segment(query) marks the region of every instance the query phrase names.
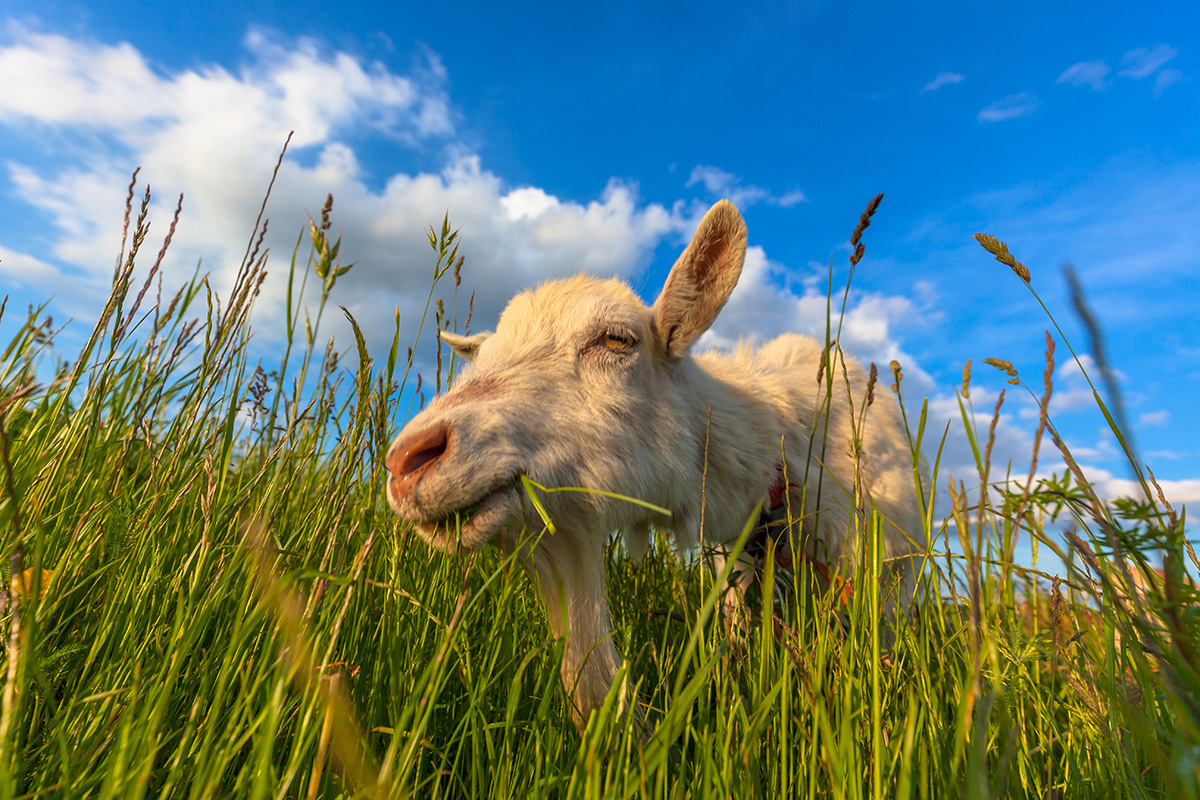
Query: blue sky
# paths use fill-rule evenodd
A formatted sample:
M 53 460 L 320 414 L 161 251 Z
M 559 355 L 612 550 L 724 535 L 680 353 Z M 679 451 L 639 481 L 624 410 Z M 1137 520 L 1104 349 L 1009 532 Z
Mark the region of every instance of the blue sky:
M 582 270 L 624 277 L 650 301 L 701 212 L 723 195 L 740 203 L 749 227 L 751 248 L 742 284 L 708 339 L 715 346 L 792 331 L 823 332 L 823 286 L 832 259 L 835 286 L 846 280 L 846 240 L 867 200 L 886 192 L 855 279 L 843 344 L 866 360 L 903 362 L 911 395 L 926 396 L 941 421 L 951 413 L 964 361 L 974 359 L 973 401 L 986 414 L 1005 382 L 979 359 L 1008 358 L 1039 388 L 1046 317 L 1023 285 L 969 238 L 984 230 L 1004 240 L 1033 273 L 1033 284 L 1077 347 L 1087 345 L 1069 306 L 1059 266 L 1073 261 L 1106 331 L 1109 352 L 1122 378 L 1138 445 L 1175 502 L 1200 501 L 1200 439 L 1195 412 L 1200 380 L 1200 316 L 1193 311 L 1200 268 L 1200 11 L 1195 3 L 1125 4 L 891 4 L 777 3 L 730 5 L 604 3 L 584 8 L 498 4 L 144 4 L 9 0 L 0 30 L 0 281 L 18 309 L 54 294 L 54 316 L 94 320 L 110 279 L 128 175 L 136 165 L 156 191 L 155 226 L 161 235 L 178 192 L 185 193 L 183 221 L 167 269 L 177 281 L 200 261 L 219 286 L 232 275 L 286 131 L 297 131 L 270 208 L 276 272 L 260 299 L 258 348 L 272 353 L 281 312 L 283 259 L 305 219 L 333 191 L 347 258 L 360 260 L 334 297 L 360 319 L 381 356 L 397 304 L 409 334 L 428 286 L 423 226 L 446 212 L 463 228 L 464 287 L 478 291 L 476 328 L 490 326 L 507 297 L 525 285 Z M 1053 417 L 1091 476 L 1110 495 L 1126 490 L 1128 473 L 1061 345 Z M 1023 474 L 1036 418 L 1032 401 L 1010 392 L 996 453 Z M 947 447 L 946 468 L 968 478 L 966 448 L 958 436 Z M 333 321 L 326 331 L 350 343 Z

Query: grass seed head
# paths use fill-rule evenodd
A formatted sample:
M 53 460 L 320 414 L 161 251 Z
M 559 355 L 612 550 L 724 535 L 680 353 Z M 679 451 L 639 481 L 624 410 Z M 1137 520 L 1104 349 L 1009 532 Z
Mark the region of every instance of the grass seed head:
M 884 195 L 883 193 L 879 193 L 870 201 L 861 215 L 859 222 L 852 234 L 850 241 L 852 246 L 857 246 L 865 229 L 870 225 L 872 217 L 877 210 Z
M 849 258 L 852 266 L 856 266 L 863 256 L 865 251 L 865 247 L 863 243 L 859 241 L 854 251 Z
M 996 260 L 1008 266 L 1029 286 L 1031 280 L 1031 275 L 1029 269 L 1010 254 L 1005 243 L 986 233 L 976 233 L 974 237 L 984 249 L 993 255 Z
M 996 358 L 985 358 L 982 362 L 1005 372 L 1008 377 L 1008 383 L 1019 383 L 1018 372 L 1014 365 L 1010 361 Z
M 331 221 L 330 217 L 333 204 L 333 197 L 332 193 L 329 193 L 321 211 L 321 217 L 322 223 L 321 230 L 327 233 L 331 226 Z

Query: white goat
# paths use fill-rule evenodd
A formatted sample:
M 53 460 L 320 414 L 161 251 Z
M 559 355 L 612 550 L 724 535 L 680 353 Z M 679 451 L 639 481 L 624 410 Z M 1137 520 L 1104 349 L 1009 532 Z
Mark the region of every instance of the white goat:
M 747 229 L 735 206 L 724 200 L 710 208 L 650 309 L 623 282 L 582 276 L 544 284 L 512 298 L 493 333 L 441 336 L 468 364 L 449 391 L 410 421 L 389 448 L 388 502 L 432 546 L 443 551 L 474 550 L 507 534 L 510 542 L 535 515 L 518 479 L 522 473 L 546 487 L 581 487 L 638 498 L 671 510 L 670 519 L 636 504 L 588 492 L 559 492 L 540 495 L 557 531 L 543 536 L 525 562 L 536 571 L 554 635 L 566 637 L 562 671 L 579 727 L 602 702 L 620 665 L 606 595 L 604 548 L 612 532 L 622 529 L 631 553 L 645 553 L 651 524 L 673 531 L 680 548 L 734 541 L 765 496 L 779 498 L 785 486 L 778 469 L 786 462 L 788 502 L 796 517 L 805 502 L 796 548 L 847 576 L 854 564 L 852 416 L 847 398 L 848 387 L 861 448 L 857 465 L 863 496 L 882 514 L 892 602 L 907 606 L 914 567 L 907 564 L 922 525 L 909 446 L 893 393 L 879 390 L 866 410 L 867 377 L 851 359 L 831 358 L 836 373 L 820 493 L 820 464 L 806 470 L 811 439 L 825 435 L 818 367 L 824 347 L 811 339 L 786 334 L 756 349 L 743 344 L 734 355 L 689 353 L 692 345 L 712 324 L 739 280 L 745 254 Z M 811 452 L 821 456 L 821 438 Z

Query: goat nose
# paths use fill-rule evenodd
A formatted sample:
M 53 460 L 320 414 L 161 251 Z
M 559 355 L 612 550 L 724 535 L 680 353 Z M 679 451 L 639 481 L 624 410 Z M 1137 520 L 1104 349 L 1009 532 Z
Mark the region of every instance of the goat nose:
M 448 432 L 446 427 L 439 426 L 396 443 L 387 459 L 387 467 L 392 476 L 391 483 L 393 492 L 401 498 L 407 495 L 421 473 L 428 470 L 446 451 L 448 444 Z

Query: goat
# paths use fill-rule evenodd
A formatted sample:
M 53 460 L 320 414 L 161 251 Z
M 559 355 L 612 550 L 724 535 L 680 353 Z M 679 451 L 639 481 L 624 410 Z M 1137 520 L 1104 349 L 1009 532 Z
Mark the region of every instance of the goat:
M 411 419 L 389 447 L 387 493 L 390 505 L 432 547 L 446 552 L 471 551 L 520 531 L 533 516 L 533 505 L 521 489 L 522 474 L 546 487 L 581 487 L 596 492 L 554 492 L 540 496 L 556 530 L 540 537 L 524 563 L 536 573 L 554 636 L 565 636 L 562 674 L 579 728 L 602 703 L 621 663 L 613 638 L 605 581 L 605 547 L 612 533 L 621 529 L 631 554 L 645 554 L 652 525 L 672 532 L 679 547 L 734 542 L 765 496 L 787 492 L 791 510 L 806 509 L 797 531 L 805 552 L 847 575 L 853 566 L 856 468 L 863 498 L 880 512 L 894 604 L 905 606 L 911 593 L 911 559 L 922 520 L 909 444 L 896 398 L 884 391 L 866 408 L 867 377 L 855 361 L 836 352 L 828 361 L 837 376 L 828 419 L 820 418 L 824 385 L 816 378 L 825 348 L 812 339 L 789 333 L 756 348 L 744 343 L 731 355 L 691 352 L 692 345 L 712 325 L 740 278 L 747 242 L 746 226 L 734 205 L 722 200 L 709 210 L 669 275 L 654 305 L 648 308 L 625 283 L 582 275 L 545 283 L 511 299 L 494 331 L 467 336 L 441 332 L 440 337 L 468 364 L 448 391 Z M 812 440 L 828 425 L 824 462 L 806 470 Z M 598 491 L 640 499 L 671 511 L 670 518 Z M 859 423 L 857 461 L 852 449 L 853 426 Z

